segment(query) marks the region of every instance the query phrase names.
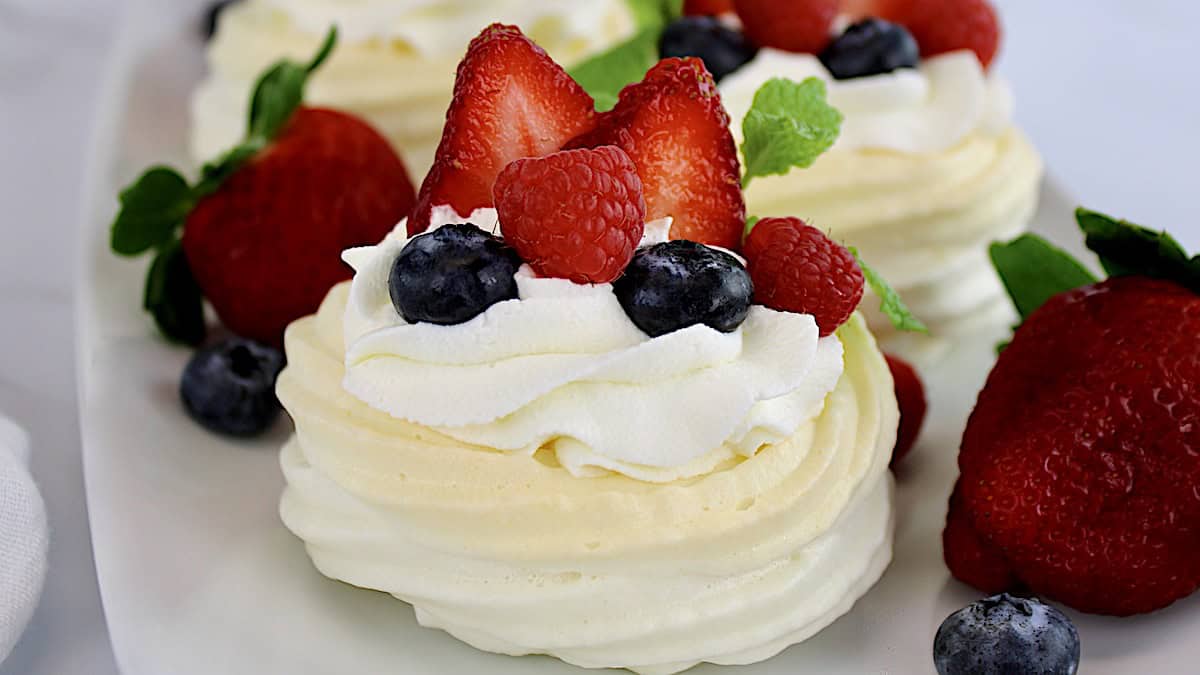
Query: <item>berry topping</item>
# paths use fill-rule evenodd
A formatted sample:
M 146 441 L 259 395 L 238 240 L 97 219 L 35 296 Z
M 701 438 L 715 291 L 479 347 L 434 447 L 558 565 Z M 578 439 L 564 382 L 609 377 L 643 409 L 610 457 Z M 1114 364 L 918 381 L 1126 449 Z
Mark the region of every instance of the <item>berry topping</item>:
M 284 357 L 279 351 L 250 340 L 234 337 L 197 351 L 185 367 L 180 384 L 180 394 L 185 409 L 194 420 L 212 431 L 240 437 L 254 436 L 266 430 L 278 416 L 280 408 L 274 389 L 276 379 L 284 364 Z
M 731 13 L 734 11 L 732 0 L 684 0 L 683 7 L 683 14 L 688 16 L 699 15 L 717 16 L 722 14 Z
M 926 414 L 927 404 L 923 383 L 916 371 L 909 363 L 891 354 L 884 354 L 893 378 L 900 414 L 900 419 L 896 445 L 891 461 L 891 466 L 895 467 L 910 451 L 918 438 Z
M 644 81 L 624 87 L 613 111 L 603 114 L 596 130 L 573 140 L 568 147 L 618 146 L 633 159 L 642 182 L 648 220 L 673 217 L 671 237 L 733 249 L 739 245 L 745 221 L 745 205 L 740 184 L 740 166 L 736 147 L 729 129 L 729 118 L 722 105 L 715 83 L 699 58 L 663 59 L 646 74 Z
M 864 293 L 864 276 L 854 256 L 819 230 L 796 218 L 766 218 L 756 223 L 748 236 L 743 250 L 755 288 L 755 301 L 775 310 L 811 314 L 815 318 L 822 337 L 830 335 L 846 322 L 858 306 Z
M 413 192 L 404 166 L 387 141 L 361 120 L 339 112 L 319 109 L 300 109 L 269 148 L 239 169 L 216 192 L 198 202 L 184 225 L 183 248 L 196 280 L 224 324 L 235 333 L 272 345 L 281 346 L 284 329 L 291 321 L 314 312 L 331 286 L 350 277 L 352 271 L 340 261 L 340 252 L 347 248 L 375 243 L 385 236 L 413 204 Z
M 969 515 L 962 505 L 961 484 L 957 482 L 950 498 L 946 526 L 943 533 L 943 553 L 947 566 L 959 580 L 987 593 L 997 593 L 1002 591 L 1020 589 L 1022 585 L 1015 575 L 1003 552 L 982 537 L 974 529 Z
M 818 54 L 830 41 L 834 23 L 839 11 L 839 0 L 734 0 L 735 9 L 743 24 L 746 35 L 758 45 L 795 52 Z
M 704 324 L 722 332 L 733 332 L 748 316 L 753 293 L 753 284 L 747 271 L 735 257 L 727 253 L 691 241 L 677 240 L 638 249 L 624 276 L 615 282 L 614 291 L 623 308 L 634 324 L 652 338 L 697 324 Z
M 497 176 L 510 162 L 527 157 L 539 157 L 559 150 L 568 140 L 592 129 L 595 123 L 594 101 L 563 69 L 516 28 L 494 23 L 473 40 L 458 68 L 452 100 L 433 167 L 424 180 L 408 228 L 410 235 L 426 231 L 432 206 L 450 205 L 459 213 L 469 213 L 478 208 L 492 206 L 493 185 Z
M 913 68 L 917 66 L 920 58 L 919 49 L 911 34 L 901 26 L 879 19 L 870 18 L 853 24 L 821 53 L 819 58 L 834 77 L 841 80 L 888 73 L 901 68 Z
M 504 169 L 496 181 L 494 199 L 505 239 L 540 276 L 570 279 L 577 283 L 607 284 L 619 277 L 633 256 L 644 232 L 645 208 L 641 183 L 632 160 L 619 148 L 606 146 L 600 148 L 563 151 L 545 157 L 517 160 Z
M 915 39 L 924 58 L 959 50 L 974 50 L 984 68 L 989 67 L 998 52 L 1002 33 L 1000 21 L 995 9 L 989 0 L 882 0 L 877 11 L 881 17 L 905 26 Z
M 741 33 L 730 28 L 713 16 L 686 16 L 668 25 L 660 38 L 659 47 L 660 56 L 664 58 L 693 56 L 702 59 L 715 81 L 719 81 L 751 60 L 757 52 L 757 47 Z
M 1077 672 L 1080 655 L 1080 644 L 1077 629 L 1062 612 L 1037 600 L 1002 594 L 975 602 L 947 617 L 936 634 L 933 651 L 934 662 L 939 675 L 972 675 L 980 673 L 1037 673 L 1041 675 L 1073 675 Z
M 522 264 L 519 255 L 501 239 L 468 223 L 447 225 L 413 238 L 404 247 L 394 263 L 388 279 L 390 297 L 399 314 L 409 323 L 424 322 L 443 325 L 459 324 L 470 320 L 498 302 L 518 298 L 518 290 L 514 275 Z

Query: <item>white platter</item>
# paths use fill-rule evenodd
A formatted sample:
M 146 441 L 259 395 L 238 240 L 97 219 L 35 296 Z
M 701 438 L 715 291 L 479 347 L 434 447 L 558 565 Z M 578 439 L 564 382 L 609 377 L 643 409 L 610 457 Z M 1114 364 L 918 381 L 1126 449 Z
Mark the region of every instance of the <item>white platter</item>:
M 442 633 L 417 627 L 410 607 L 387 596 L 328 581 L 313 569 L 299 541 L 283 528 L 276 511 L 282 484 L 276 451 L 289 430 L 283 421 L 269 438 L 255 442 L 229 442 L 206 433 L 186 418 L 177 399 L 177 378 L 189 354 L 160 342 L 139 306 L 143 265 L 113 258 L 107 251 L 107 228 L 118 188 L 152 161 L 183 161 L 187 95 L 201 72 L 200 44 L 191 28 L 161 20 L 166 10 L 134 4 L 110 78 L 88 186 L 92 214 L 82 228 L 83 257 L 78 296 L 81 411 L 87 489 L 99 581 L 117 659 L 125 675 L 318 675 L 354 673 L 416 675 L 435 673 L 584 673 L 546 657 L 509 658 L 477 652 Z M 951 579 L 942 562 L 940 536 L 962 426 L 993 359 L 996 331 L 955 347 L 946 360 L 927 373 L 932 412 L 921 442 L 898 475 L 898 528 L 894 562 L 880 583 L 851 612 L 815 638 L 757 666 L 724 669 L 704 665 L 694 673 L 932 673 L 931 641 L 942 618 L 979 595 Z M 1200 599 L 1194 598 L 1152 616 L 1123 620 L 1073 615 L 1082 633 L 1085 674 L 1196 672 L 1193 632 L 1200 627 Z M 1071 201 L 1055 183 L 1047 182 L 1035 229 L 1062 244 L 1079 240 L 1071 225 Z

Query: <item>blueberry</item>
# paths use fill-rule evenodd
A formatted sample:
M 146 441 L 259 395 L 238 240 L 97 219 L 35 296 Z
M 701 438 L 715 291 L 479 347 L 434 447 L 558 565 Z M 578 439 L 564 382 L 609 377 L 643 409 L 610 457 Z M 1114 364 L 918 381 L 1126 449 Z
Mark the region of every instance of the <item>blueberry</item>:
M 691 241 L 677 240 L 639 249 L 623 275 L 613 284 L 616 297 L 633 323 L 649 336 L 655 337 L 697 324 L 704 324 L 722 332 L 733 332 L 748 316 L 754 286 L 745 267 L 730 254 Z
M 235 436 L 255 436 L 270 427 L 281 410 L 274 389 L 275 381 L 284 364 L 284 356 L 280 351 L 251 340 L 234 337 L 201 349 L 195 353 L 183 371 L 180 386 L 181 399 L 186 410 L 194 420 L 212 431 Z
M 902 68 L 915 68 L 919 62 L 919 48 L 913 37 L 905 28 L 881 19 L 869 18 L 852 25 L 818 56 L 834 78 L 841 80 L 887 73 Z
M 1078 668 L 1080 644 L 1077 630 L 1068 618 L 1058 610 L 1036 600 L 1002 594 L 978 601 L 950 615 L 942 624 L 935 637 L 933 653 L 936 670 L 941 675 L 964 675 L 980 673 L 993 673 L 1011 675 L 1074 675 Z
M 222 0 L 211 3 L 204 12 L 201 28 L 202 37 L 207 41 L 213 37 L 217 29 L 221 13 L 230 6 L 236 4 L 242 0 Z
M 393 304 L 401 316 L 409 323 L 425 322 L 442 325 L 460 324 L 470 320 L 498 302 L 517 298 L 518 291 L 514 275 L 522 263 L 518 254 L 501 239 L 469 223 L 447 225 L 413 238 L 403 249 L 394 263 L 389 278 L 389 291 Z
M 701 58 L 715 80 L 719 81 L 751 60 L 757 52 L 757 47 L 741 33 L 726 26 L 712 16 L 687 16 L 674 21 L 666 27 L 660 39 L 659 46 L 660 58 L 693 56 Z

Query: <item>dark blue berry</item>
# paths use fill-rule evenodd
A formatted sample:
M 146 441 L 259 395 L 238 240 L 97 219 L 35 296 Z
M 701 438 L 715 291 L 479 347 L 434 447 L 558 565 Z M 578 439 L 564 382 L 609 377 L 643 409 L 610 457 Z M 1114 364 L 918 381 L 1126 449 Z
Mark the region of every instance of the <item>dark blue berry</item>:
M 623 276 L 613 283 L 616 297 L 633 323 L 649 336 L 655 337 L 697 324 L 704 324 L 722 332 L 732 332 L 747 318 L 753 294 L 753 284 L 745 267 L 730 254 L 691 241 L 677 240 L 638 249 Z
M 887 73 L 902 68 L 915 68 L 920 60 L 918 45 L 910 33 L 903 27 L 881 19 L 869 18 L 852 25 L 840 36 L 827 46 L 818 57 L 835 78 L 841 80 Z
M 393 304 L 401 316 L 409 323 L 423 322 L 444 325 L 460 324 L 470 320 L 498 302 L 517 298 L 518 292 L 514 275 L 522 263 L 519 255 L 499 238 L 469 223 L 447 225 L 413 238 L 403 249 L 393 265 L 389 278 L 389 291 Z
M 280 405 L 275 394 L 275 381 L 284 364 L 284 356 L 280 351 L 248 339 L 233 337 L 197 351 L 186 366 L 181 378 L 180 391 L 182 402 L 189 415 L 203 426 L 215 432 L 236 436 L 254 436 L 269 428 L 280 412 Z
M 210 4 L 205 11 L 201 27 L 202 35 L 206 41 L 210 40 L 214 35 L 217 29 L 220 15 L 226 9 L 230 6 L 236 4 L 242 0 L 220 0 Z
M 741 33 L 728 27 L 712 16 L 687 16 L 674 21 L 665 28 L 659 43 L 659 53 L 662 58 L 691 56 L 700 58 L 716 81 L 735 71 L 752 59 L 757 52 L 757 47 Z
M 973 675 L 979 673 L 992 673 L 1008 675 L 1074 675 L 1078 668 L 1080 645 L 1077 629 L 1062 612 L 1037 600 L 1002 594 L 978 601 L 950 615 L 942 624 L 935 637 L 933 655 L 937 672 L 941 675 Z

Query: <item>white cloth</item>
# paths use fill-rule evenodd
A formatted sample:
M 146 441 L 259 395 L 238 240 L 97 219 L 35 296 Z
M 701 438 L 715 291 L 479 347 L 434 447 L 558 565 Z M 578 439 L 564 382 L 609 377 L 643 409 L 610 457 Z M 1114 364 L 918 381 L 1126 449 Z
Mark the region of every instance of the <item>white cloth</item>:
M 0 662 L 4 661 L 18 640 L 33 613 L 41 593 L 46 570 L 48 539 L 47 519 L 43 500 L 28 470 L 30 445 L 28 436 L 22 429 L 0 415 Z

